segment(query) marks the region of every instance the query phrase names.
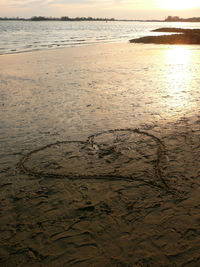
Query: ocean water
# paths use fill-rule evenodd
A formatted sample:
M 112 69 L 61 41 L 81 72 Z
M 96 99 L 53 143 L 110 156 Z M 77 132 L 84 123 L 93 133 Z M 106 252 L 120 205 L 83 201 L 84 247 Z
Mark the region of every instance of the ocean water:
M 131 39 L 143 36 L 149 35 L 151 30 L 162 27 L 171 27 L 194 28 L 200 28 L 200 23 L 178 23 L 156 22 L 129 22 L 115 21 L 103 22 L 105 21 L 97 22 L 99 21 L 72 22 L 68 21 L 64 22 L 58 21 L 44 21 L 40 22 L 26 21 L 0 21 L 0 54 L 14 53 L 55 48 L 89 45 L 98 43 L 119 42 L 127 42 Z M 151 35 L 157 35 L 160 33 L 151 33 Z

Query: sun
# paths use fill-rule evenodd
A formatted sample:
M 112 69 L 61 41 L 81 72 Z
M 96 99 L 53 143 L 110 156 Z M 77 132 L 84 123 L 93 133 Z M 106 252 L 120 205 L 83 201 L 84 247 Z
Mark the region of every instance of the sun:
M 196 3 L 200 1 L 196 0 L 161 0 L 161 4 L 163 8 L 167 9 L 176 10 L 192 9 L 195 8 L 200 7 L 200 3 Z

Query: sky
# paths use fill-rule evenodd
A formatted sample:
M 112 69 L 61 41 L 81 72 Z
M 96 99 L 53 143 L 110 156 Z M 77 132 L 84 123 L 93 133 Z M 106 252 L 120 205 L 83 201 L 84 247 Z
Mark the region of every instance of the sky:
M 200 17 L 200 0 L 0 0 L 0 17 L 18 17 L 29 18 L 33 16 L 59 17 L 63 16 L 76 17 L 94 17 L 122 19 L 164 19 L 168 16 L 177 16 L 185 18 L 192 17 Z

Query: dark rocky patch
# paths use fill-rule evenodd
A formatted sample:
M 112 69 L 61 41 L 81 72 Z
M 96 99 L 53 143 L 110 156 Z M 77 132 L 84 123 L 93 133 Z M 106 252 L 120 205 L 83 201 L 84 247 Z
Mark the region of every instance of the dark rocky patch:
M 154 36 L 148 36 L 130 40 L 131 43 L 145 43 L 164 44 L 200 44 L 200 29 L 189 29 L 171 28 L 160 28 L 152 31 L 157 32 L 166 32 L 179 33 L 177 34 L 168 35 Z

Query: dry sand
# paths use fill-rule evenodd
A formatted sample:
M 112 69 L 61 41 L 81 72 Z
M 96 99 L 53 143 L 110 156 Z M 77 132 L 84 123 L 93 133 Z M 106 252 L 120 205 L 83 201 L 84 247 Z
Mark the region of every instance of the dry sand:
M 137 131 L 107 132 L 103 135 L 92 136 L 87 143 L 84 143 L 90 135 L 100 132 L 99 128 L 80 132 L 75 136 L 74 132 L 68 134 L 68 140 L 82 140 L 81 147 L 75 143 L 71 143 L 70 150 L 68 143 L 55 145 L 29 155 L 30 160 L 25 162 L 27 168 L 24 172 L 14 164 L 1 168 L 0 193 L 0 212 L 1 216 L 0 225 L 0 260 L 1 266 L 113 266 L 200 266 L 200 165 L 199 161 L 200 151 L 200 134 L 198 109 L 186 110 L 183 115 L 161 119 L 154 124 L 150 121 L 131 125 L 132 129 L 139 128 L 143 133 Z M 73 65 L 76 59 L 92 63 L 97 51 L 100 59 L 103 50 L 110 58 L 110 64 L 121 64 L 126 71 L 128 59 L 134 54 L 134 47 L 126 44 L 101 46 L 97 49 L 83 48 L 65 49 L 30 53 L 18 55 L 9 55 L 1 56 L 2 75 L 14 76 L 23 71 L 25 87 L 29 82 L 25 78 L 40 74 L 39 79 L 47 72 L 52 75 L 49 82 L 53 82 L 54 62 L 59 62 L 60 69 L 66 64 Z M 66 162 L 62 161 L 60 156 L 63 152 L 68 160 L 72 149 L 75 154 Z M 66 164 L 75 164 L 76 168 L 67 174 Z M 109 64 L 105 59 L 95 63 L 100 70 L 103 64 Z M 28 147 L 25 154 L 40 146 L 34 144 Z M 130 169 L 134 170 L 129 180 L 123 177 L 124 173 L 130 176 Z M 17 155 L 16 164 L 22 159 L 24 155 Z M 137 53 L 142 55 L 141 48 L 136 45 Z M 52 137 L 46 144 L 56 142 Z M 149 52 L 156 54 L 154 46 Z M 28 168 L 37 174 L 30 175 Z M 120 128 L 128 128 L 125 122 Z M 95 177 L 95 166 L 99 175 Z M 162 48 L 157 52 L 162 54 Z M 10 87 L 12 81 L 7 81 Z M 47 175 L 53 172 L 53 177 Z M 198 50 L 195 55 L 200 56 Z M 65 62 L 66 57 L 70 62 Z M 54 164 L 54 168 L 48 163 Z

